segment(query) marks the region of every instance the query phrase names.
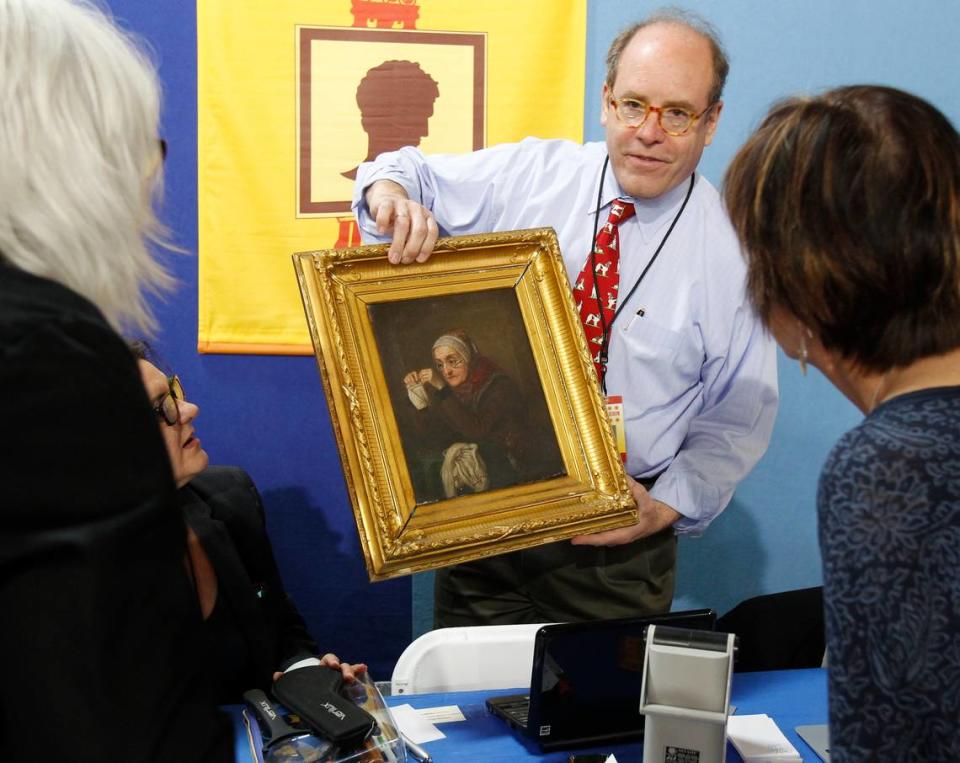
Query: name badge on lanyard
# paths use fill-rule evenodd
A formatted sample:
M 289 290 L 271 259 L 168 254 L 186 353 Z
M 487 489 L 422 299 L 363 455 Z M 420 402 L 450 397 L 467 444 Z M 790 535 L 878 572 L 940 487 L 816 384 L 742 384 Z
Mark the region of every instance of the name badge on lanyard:
M 605 397 L 606 408 L 610 422 L 614 440 L 621 458 L 621 460 L 625 465 L 627 456 L 626 449 L 625 429 L 622 396 L 617 395 Z

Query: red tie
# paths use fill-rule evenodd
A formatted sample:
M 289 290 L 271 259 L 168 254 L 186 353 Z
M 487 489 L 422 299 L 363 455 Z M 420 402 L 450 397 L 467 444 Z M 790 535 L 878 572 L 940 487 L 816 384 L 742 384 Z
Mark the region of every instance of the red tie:
M 619 276 L 619 223 L 632 217 L 636 211 L 632 202 L 617 198 L 612 204 L 608 220 L 598 233 L 594 250 L 595 257 L 588 256 L 585 264 L 573 288 L 573 293 L 598 377 L 602 380 L 604 372 L 602 359 L 607 330 L 611 324 L 616 311 Z

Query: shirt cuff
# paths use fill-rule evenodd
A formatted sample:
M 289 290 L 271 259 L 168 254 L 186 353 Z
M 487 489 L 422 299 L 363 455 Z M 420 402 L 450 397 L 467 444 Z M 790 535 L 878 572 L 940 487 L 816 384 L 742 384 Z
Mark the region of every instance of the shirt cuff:
M 390 180 L 403 187 L 410 199 L 418 200 L 418 195 L 409 181 L 401 174 L 385 169 L 376 169 L 372 163 L 362 163 L 359 167 L 351 206 L 364 243 L 385 243 L 391 240 L 390 234 L 380 234 L 377 229 L 376 222 L 371 216 L 365 197 L 366 190 L 375 182 L 379 180 Z
M 675 471 L 668 469 L 657 481 L 650 492 L 652 498 L 666 504 L 681 514 L 681 518 L 673 525 L 677 534 L 700 535 L 720 512 L 722 508 L 719 490 L 696 473 Z
M 283 672 L 287 672 L 309 666 L 319 666 L 322 664 L 319 658 L 313 657 L 310 657 L 298 660 L 287 666 L 283 670 Z

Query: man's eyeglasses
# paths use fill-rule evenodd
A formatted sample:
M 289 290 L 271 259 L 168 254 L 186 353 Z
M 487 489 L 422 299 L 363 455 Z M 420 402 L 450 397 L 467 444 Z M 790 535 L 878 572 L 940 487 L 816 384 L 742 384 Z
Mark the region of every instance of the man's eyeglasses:
M 180 419 L 180 414 L 178 401 L 182 402 L 185 401 L 184 390 L 177 375 L 168 378 L 169 391 L 157 402 L 153 409 L 155 414 L 165 422 L 168 426 L 173 426 L 179 423 Z
M 653 106 L 641 100 L 632 98 L 611 98 L 610 103 L 619 121 L 626 127 L 633 129 L 638 129 L 642 127 L 651 113 L 656 113 L 660 128 L 669 135 L 676 137 L 687 133 L 716 103 L 712 103 L 698 114 L 679 106 L 667 106 L 659 107 Z

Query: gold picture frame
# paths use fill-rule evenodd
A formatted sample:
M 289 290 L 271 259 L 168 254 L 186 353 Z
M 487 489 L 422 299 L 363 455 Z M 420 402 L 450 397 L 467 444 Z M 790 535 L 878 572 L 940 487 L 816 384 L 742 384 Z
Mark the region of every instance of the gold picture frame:
M 293 254 L 295 268 L 370 580 L 376 581 L 632 524 L 637 517 L 553 230 L 546 228 L 440 239 L 427 263 L 396 266 L 387 261 L 387 244 Z

